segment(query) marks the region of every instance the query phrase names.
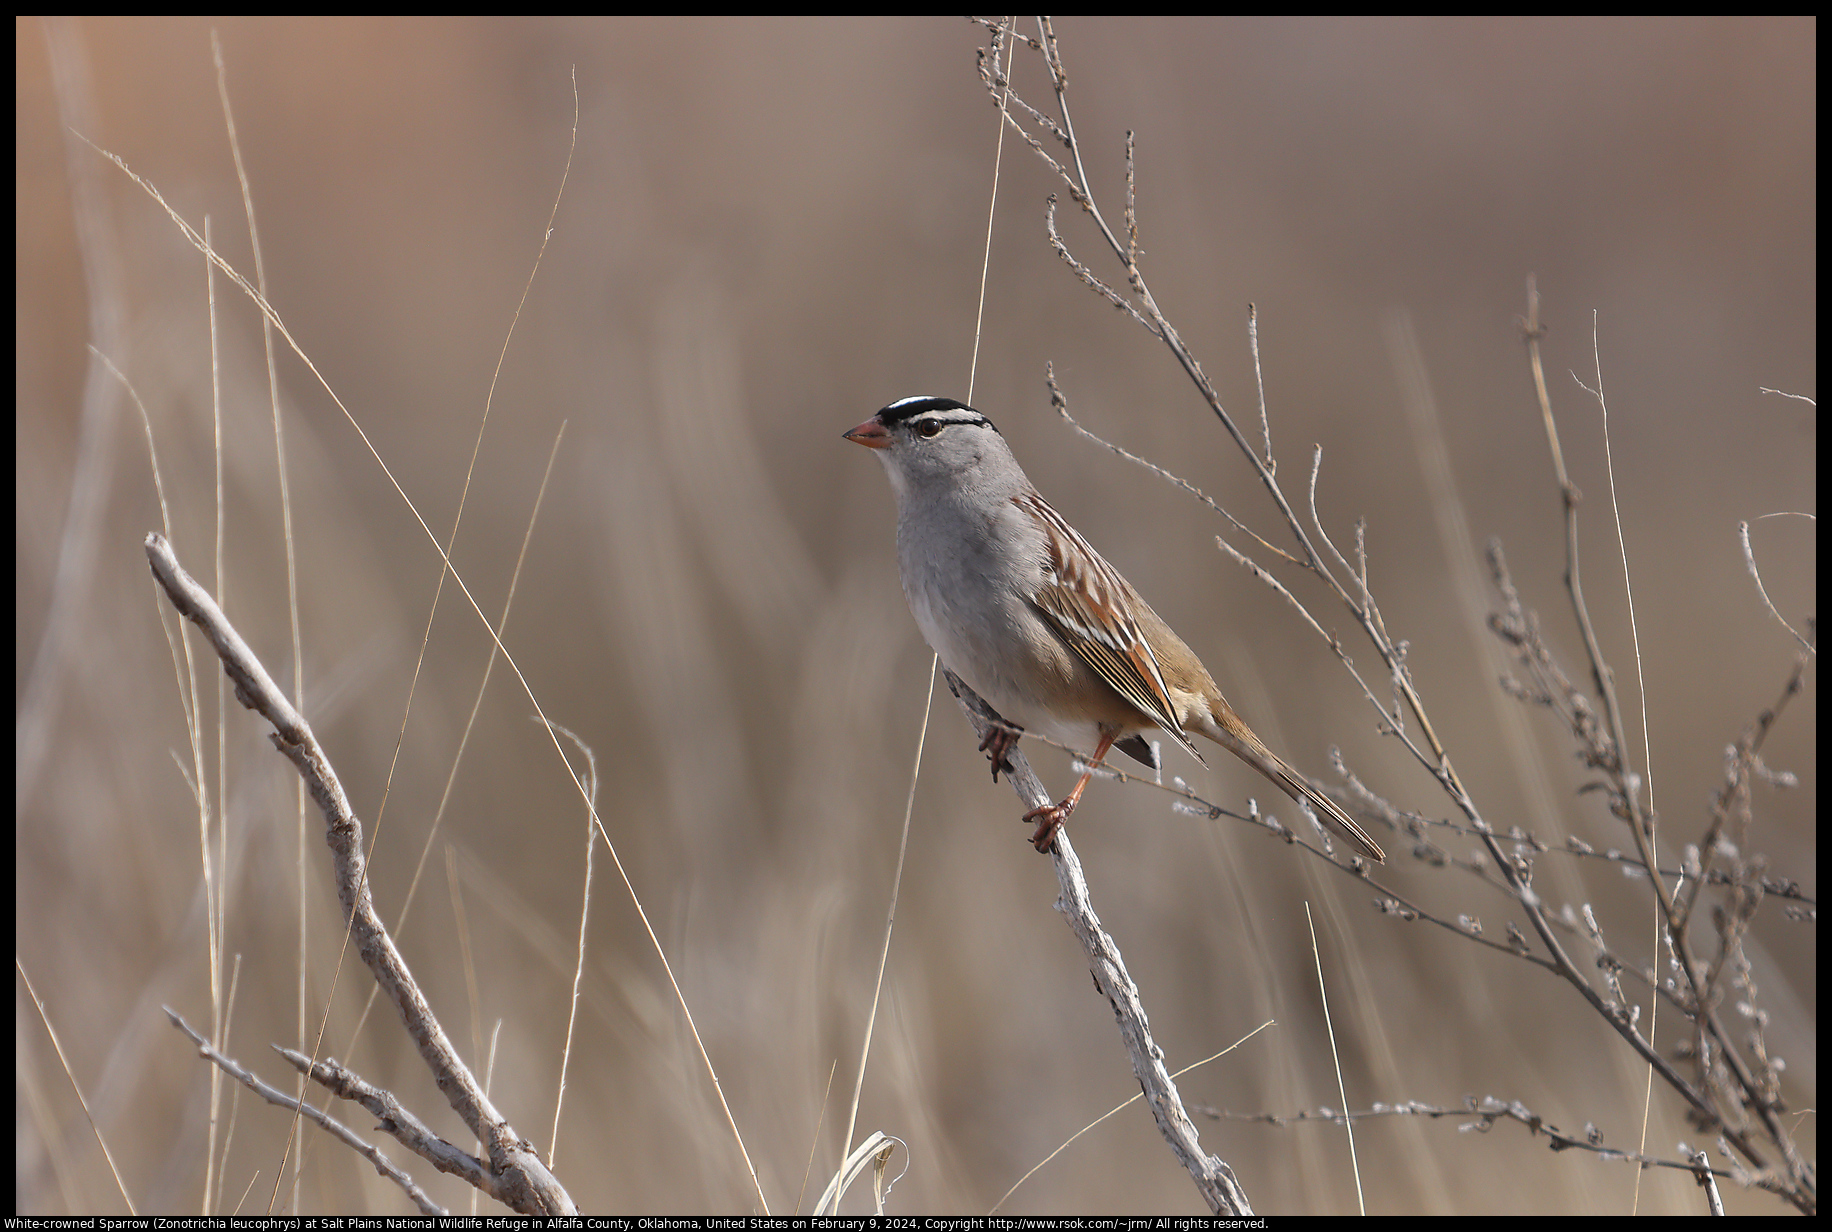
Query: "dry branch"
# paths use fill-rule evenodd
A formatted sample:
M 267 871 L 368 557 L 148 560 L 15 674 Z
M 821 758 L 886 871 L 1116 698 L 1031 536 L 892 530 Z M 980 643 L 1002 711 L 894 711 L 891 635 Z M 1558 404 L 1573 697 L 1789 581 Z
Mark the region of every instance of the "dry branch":
M 1612 952 L 1590 906 L 1552 908 L 1534 882 L 1538 857 L 1565 848 L 1519 832 L 1499 833 L 1455 770 L 1408 668 L 1406 641 L 1392 636 L 1367 580 L 1366 552 L 1358 525 L 1353 566 L 1336 548 L 1316 511 L 1316 465 L 1312 470 L 1308 526 L 1276 478 L 1276 457 L 1255 450 L 1150 292 L 1139 258 L 1134 142 L 1127 134 L 1123 239 L 1106 221 L 1086 172 L 1068 103 L 1068 75 L 1050 20 L 1039 18 L 1039 38 L 1013 41 L 998 32 L 979 60 L 986 88 L 1011 105 L 1001 112 L 1061 182 L 1123 269 L 1125 292 L 1077 256 L 1058 230 L 1053 196 L 1046 214 L 1046 240 L 1081 283 L 1161 340 L 1251 465 L 1290 533 L 1291 551 L 1246 530 L 1260 545 L 1311 575 L 1363 630 L 1390 675 L 1394 700 L 1385 703 L 1351 661 L 1345 648 L 1270 571 L 1224 540 L 1220 546 L 1290 602 L 1332 648 L 1381 717 L 1382 728 L 1437 780 L 1478 850 L 1455 858 L 1426 840 L 1426 826 L 1443 825 L 1358 787 L 1363 804 L 1415 835 L 1414 857 L 1427 865 L 1460 867 L 1476 875 L 1525 916 L 1527 932 L 1508 922 L 1506 944 L 1484 940 L 1475 915 L 1420 909 L 1393 893 L 1375 905 L 1401 918 L 1424 919 L 1553 972 L 1581 998 L 1684 1103 L 1692 1122 L 1735 1154 L 1739 1182 L 1771 1190 L 1808 1215 L 1816 1211 L 1816 1167 L 1798 1148 L 1780 1091 L 1780 1064 L 1768 1055 L 1753 971 L 1743 941 L 1770 880 L 1763 857 L 1749 853 L 1749 788 L 1759 779 L 1786 784 L 1761 764 L 1760 747 L 1775 717 L 1798 690 L 1809 651 L 1796 666 L 1780 702 L 1748 728 L 1736 746 L 1702 844 L 1686 849 L 1682 889 L 1653 874 L 1633 883 L 1648 886 L 1661 920 L 1666 958 L 1676 978 L 1658 977 L 1659 960 L 1630 964 Z M 1578 495 L 1565 470 L 1539 356 L 1537 303 L 1531 292 L 1525 335 L 1564 507 L 1568 597 L 1584 646 L 1595 702 L 1554 662 L 1534 616 L 1515 594 L 1497 546 L 1491 549 L 1491 570 L 1503 609 L 1490 623 L 1518 657 L 1533 685 L 1512 685 L 1517 697 L 1549 707 L 1576 738 L 1584 763 L 1599 774 L 1611 814 L 1628 825 L 1640 867 L 1659 870 L 1654 815 L 1642 798 L 1643 771 L 1633 764 L 1624 711 L 1584 596 L 1578 566 Z M 1678 1046 L 1679 1059 L 1697 1063 L 1690 1078 L 1658 1047 L 1620 986 L 1624 971 L 1642 979 L 1684 1014 L 1692 1036 Z M 1023 99 L 1012 87 L 1010 55 L 1019 45 L 1040 56 L 1054 100 L 1048 111 Z M 1690 933 L 1706 888 L 1724 890 L 1712 913 L 1720 937 L 1713 956 Z M 1737 1033 L 1725 1022 L 1724 1001 L 1732 1000 L 1749 1025 Z M 1051 378 L 1052 401 L 1062 410 L 1065 401 Z M 1243 522 L 1216 506 L 1240 530 Z
M 155 577 L 178 612 L 198 625 L 210 640 L 236 688 L 237 700 L 272 722 L 274 745 L 295 764 L 326 819 L 326 833 L 349 934 L 364 962 L 394 1006 L 441 1091 L 472 1133 L 484 1144 L 490 1166 L 479 1182 L 484 1191 L 523 1215 L 576 1213 L 570 1197 L 538 1156 L 532 1143 L 522 1138 L 496 1110 L 450 1042 L 374 908 L 367 880 L 360 824 L 329 761 L 305 720 L 286 698 L 209 594 L 184 571 L 164 536 L 149 533 L 144 546 Z
M 1252 1211 L 1245 1193 L 1228 1163 L 1202 1149 L 1195 1129 L 1151 1033 L 1139 990 L 1127 971 L 1119 949 L 1094 912 L 1083 870 L 1065 831 L 1058 830 L 1051 850 L 1061 892 L 1056 904 L 1084 949 L 1096 986 L 1113 1008 L 1123 1041 L 1146 1100 L 1164 1138 L 1193 1179 L 1204 1200 L 1215 1214 L 1250 1216 Z M 1053 801 L 1016 746 L 1007 753 L 1008 780 L 1028 810 L 1045 806 Z M 1005 721 L 951 671 L 945 671 L 947 681 L 978 737 Z

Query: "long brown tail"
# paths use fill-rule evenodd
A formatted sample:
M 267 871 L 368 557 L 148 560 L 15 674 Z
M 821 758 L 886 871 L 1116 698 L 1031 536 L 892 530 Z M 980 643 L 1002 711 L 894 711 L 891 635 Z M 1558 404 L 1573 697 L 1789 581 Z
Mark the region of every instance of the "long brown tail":
M 1269 749 L 1241 719 L 1222 703 L 1223 713 L 1216 715 L 1211 727 L 1189 726 L 1227 749 L 1267 778 L 1294 800 L 1308 803 L 1322 820 L 1369 859 L 1377 863 L 1385 863 L 1384 852 L 1342 807 L 1315 789 L 1309 782 Z
M 1302 798 L 1317 812 L 1318 816 L 1361 851 L 1361 853 L 1376 863 L 1384 863 L 1384 852 L 1353 818 L 1337 803 L 1319 792 L 1306 780 L 1274 756 L 1277 773 L 1262 771 L 1295 800 Z

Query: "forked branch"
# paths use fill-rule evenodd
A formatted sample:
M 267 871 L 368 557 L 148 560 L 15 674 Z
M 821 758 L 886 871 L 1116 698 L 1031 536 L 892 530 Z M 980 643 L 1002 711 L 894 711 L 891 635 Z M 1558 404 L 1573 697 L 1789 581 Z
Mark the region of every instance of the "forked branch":
M 291 704 L 209 594 L 179 564 L 169 542 L 156 533 L 148 535 L 144 546 L 154 575 L 176 610 L 204 631 L 236 686 L 236 699 L 273 723 L 272 742 L 294 763 L 326 819 L 326 833 L 350 938 L 368 968 L 393 1005 L 447 1101 L 485 1148 L 490 1167 L 479 1182 L 488 1194 L 522 1214 L 576 1214 L 573 1202 L 527 1140 L 523 1139 L 494 1107 L 452 1045 L 375 910 L 367 879 L 361 826 L 328 759 L 302 715 Z

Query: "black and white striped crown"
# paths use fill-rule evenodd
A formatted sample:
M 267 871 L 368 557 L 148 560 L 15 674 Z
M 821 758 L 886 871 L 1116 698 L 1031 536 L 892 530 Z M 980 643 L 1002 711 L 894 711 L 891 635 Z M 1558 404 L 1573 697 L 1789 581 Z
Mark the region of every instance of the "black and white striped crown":
M 988 427 L 997 432 L 996 426 L 982 413 L 958 400 L 930 395 L 918 395 L 897 400 L 884 407 L 878 414 L 880 421 L 888 427 L 919 417 L 944 425 L 958 424 Z

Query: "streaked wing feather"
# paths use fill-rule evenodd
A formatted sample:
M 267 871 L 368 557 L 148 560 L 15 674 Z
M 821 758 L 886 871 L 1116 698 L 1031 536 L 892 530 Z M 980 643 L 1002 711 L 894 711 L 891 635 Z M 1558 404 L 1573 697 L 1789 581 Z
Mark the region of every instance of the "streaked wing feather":
M 1072 649 L 1127 701 L 1195 754 L 1195 747 L 1183 731 L 1156 658 L 1134 620 L 1124 614 L 1121 599 L 1131 595 L 1131 587 L 1039 494 L 1014 499 L 1045 528 L 1053 579 L 1036 596 L 1036 604 Z

